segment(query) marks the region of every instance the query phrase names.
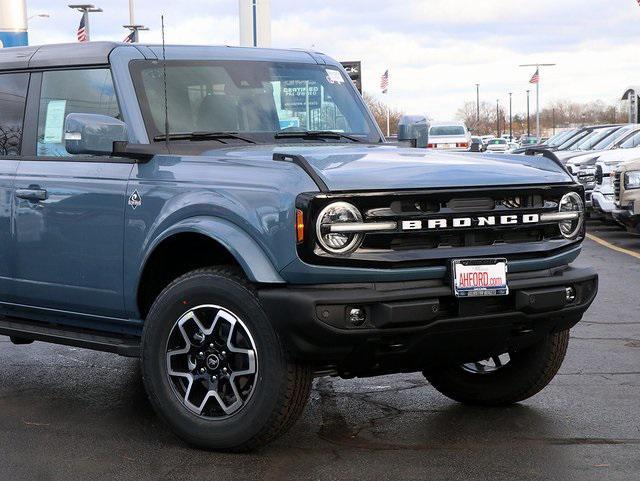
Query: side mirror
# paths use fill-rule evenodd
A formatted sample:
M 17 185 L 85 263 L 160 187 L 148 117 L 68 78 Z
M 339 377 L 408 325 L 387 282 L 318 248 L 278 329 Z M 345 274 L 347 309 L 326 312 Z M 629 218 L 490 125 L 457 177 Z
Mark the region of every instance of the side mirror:
M 426 117 L 418 115 L 403 115 L 398 124 L 398 141 L 408 141 L 415 147 L 422 148 L 426 148 L 428 144 L 428 133 L 430 125 Z
M 112 155 L 114 148 L 114 142 L 124 142 L 128 141 L 127 127 L 125 123 L 115 118 L 104 115 L 97 114 L 77 113 L 71 113 L 66 116 L 64 127 L 64 134 L 65 148 L 70 154 L 103 155 Z

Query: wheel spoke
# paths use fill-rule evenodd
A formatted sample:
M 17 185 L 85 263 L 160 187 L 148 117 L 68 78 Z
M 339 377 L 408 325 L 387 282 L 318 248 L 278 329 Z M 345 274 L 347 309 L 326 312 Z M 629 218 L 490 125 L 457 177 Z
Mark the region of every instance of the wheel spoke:
M 231 312 L 218 306 L 210 305 L 202 305 L 189 310 L 177 321 L 169 337 L 177 342 L 180 338 L 185 347 L 167 349 L 166 359 L 168 376 L 175 392 L 187 409 L 198 415 L 214 418 L 231 415 L 243 407 L 253 392 L 257 378 L 258 366 L 254 341 L 243 322 Z M 209 327 L 200 314 L 210 311 L 215 309 L 215 315 Z M 236 347 L 236 341 L 240 342 L 244 347 Z
M 463 364 L 462 369 L 470 373 L 483 375 L 492 373 L 501 369 L 510 362 L 510 357 L 509 353 L 504 353 L 499 355 L 494 355 L 486 359 L 469 363 Z

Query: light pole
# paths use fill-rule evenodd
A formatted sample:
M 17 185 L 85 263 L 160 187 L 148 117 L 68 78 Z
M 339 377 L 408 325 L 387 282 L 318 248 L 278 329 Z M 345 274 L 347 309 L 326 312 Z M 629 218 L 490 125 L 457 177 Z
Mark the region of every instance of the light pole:
M 478 128 L 480 123 L 480 109 L 479 90 L 479 83 L 476 83 L 476 101 L 477 119 L 477 123 L 476 128 Z
M 539 94 L 540 88 L 540 80 L 539 71 L 540 67 L 547 67 L 554 66 L 557 64 L 545 63 L 537 63 L 533 64 L 523 64 L 519 67 L 536 67 L 536 74 L 537 78 L 535 82 L 529 81 L 536 84 L 536 129 L 537 137 L 539 138 L 541 137 L 540 122 Z
M 530 129 L 530 90 L 526 90 L 527 98 L 527 134 L 528 138 L 531 134 Z
M 513 141 L 513 133 L 512 114 L 512 92 L 509 92 L 509 123 L 510 141 Z
M 71 4 L 67 6 L 72 9 L 76 10 L 82 13 L 84 18 L 84 26 L 86 34 L 86 41 L 90 41 L 89 13 L 98 13 L 103 12 L 103 10 L 91 4 Z
M 499 99 L 497 99 L 496 102 L 496 123 L 497 137 L 500 137 L 500 126 L 499 107 Z

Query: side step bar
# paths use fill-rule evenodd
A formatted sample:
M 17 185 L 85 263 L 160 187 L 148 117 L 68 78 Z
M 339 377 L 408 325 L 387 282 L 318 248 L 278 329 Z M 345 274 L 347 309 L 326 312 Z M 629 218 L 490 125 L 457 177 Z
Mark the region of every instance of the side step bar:
M 115 353 L 127 357 L 140 357 L 140 340 L 132 337 L 124 337 L 61 326 L 34 322 L 14 318 L 0 317 L 0 335 L 5 335 L 14 338 L 40 341 L 90 349 L 99 351 Z

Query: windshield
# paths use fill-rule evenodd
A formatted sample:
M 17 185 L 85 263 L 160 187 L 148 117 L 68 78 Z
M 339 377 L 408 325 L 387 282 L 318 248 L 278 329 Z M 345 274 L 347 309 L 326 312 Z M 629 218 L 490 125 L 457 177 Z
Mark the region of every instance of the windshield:
M 572 146 L 570 150 L 591 150 L 596 144 L 616 130 L 620 128 L 618 127 L 606 129 L 607 128 L 594 131 L 593 133 L 573 146 Z
M 167 117 L 169 134 L 201 132 L 235 132 L 259 142 L 288 141 L 276 138 L 275 134 L 284 131 L 332 131 L 350 135 L 364 141 L 379 142 L 381 138 L 361 100 L 347 77 L 337 68 L 324 65 L 253 61 L 170 61 L 166 62 Z M 129 64 L 149 137 L 154 138 L 165 134 L 165 116 L 164 75 L 162 61 L 135 61 Z M 322 141 L 342 141 L 341 137 L 335 136 Z M 309 139 L 318 143 L 318 137 Z M 297 138 L 297 142 L 308 140 Z
M 632 148 L 634 148 L 640 146 L 640 132 L 637 132 L 622 143 L 619 147 L 623 149 Z
M 604 138 L 599 142 L 593 146 L 593 150 L 607 150 L 611 148 L 618 140 L 620 140 L 626 136 L 629 135 L 630 131 L 628 128 L 620 128 L 614 132 L 610 135 Z
M 593 130 L 582 130 L 575 135 L 571 136 L 558 147 L 559 150 L 565 150 L 583 139 L 587 136 L 592 134 Z
M 571 129 L 573 130 L 566 131 L 558 134 L 547 141 L 547 145 L 554 147 L 561 145 L 562 143 L 568 139 L 578 131 L 575 129 Z
M 494 139 L 489 141 L 489 145 L 505 144 L 508 142 L 504 139 Z
M 465 130 L 463 126 L 456 125 L 448 126 L 442 125 L 444 126 L 434 126 L 430 128 L 429 136 L 458 136 L 465 135 Z

